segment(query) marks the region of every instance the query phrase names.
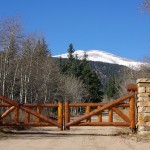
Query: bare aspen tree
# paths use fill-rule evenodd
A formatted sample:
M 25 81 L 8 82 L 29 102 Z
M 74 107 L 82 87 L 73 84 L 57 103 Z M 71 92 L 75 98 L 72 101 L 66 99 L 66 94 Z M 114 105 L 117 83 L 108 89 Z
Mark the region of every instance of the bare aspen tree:
M 1 90 L 2 95 L 6 95 L 9 97 L 13 98 L 14 84 L 15 86 L 16 73 L 18 69 L 17 66 L 15 69 L 16 64 L 16 56 L 19 52 L 19 48 L 21 40 L 22 40 L 23 36 L 21 32 L 21 25 L 22 24 L 18 23 L 17 18 L 13 17 L 9 18 L 6 18 L 0 22 L 0 47 L 3 52 L 2 51 L 1 60 L 1 76 L 0 81 L 1 79 L 2 92 Z M 7 92 L 6 89 L 6 85 L 7 87 Z M 15 70 L 15 73 L 14 71 Z

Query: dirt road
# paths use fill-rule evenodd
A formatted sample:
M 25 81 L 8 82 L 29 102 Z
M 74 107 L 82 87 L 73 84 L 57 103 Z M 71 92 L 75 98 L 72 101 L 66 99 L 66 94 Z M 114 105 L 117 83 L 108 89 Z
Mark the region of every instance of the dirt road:
M 17 131 L 12 134 L 11 133 L 9 137 L 1 137 L 0 140 L 0 150 L 142 150 L 150 150 L 150 141 L 138 140 L 135 136 L 125 133 L 129 132 L 129 129 L 125 130 L 125 128 L 121 128 L 111 127 L 72 127 L 70 131 L 57 131 L 57 128 L 51 128 L 47 127 L 49 128 L 33 128 L 29 130 L 25 131 Z

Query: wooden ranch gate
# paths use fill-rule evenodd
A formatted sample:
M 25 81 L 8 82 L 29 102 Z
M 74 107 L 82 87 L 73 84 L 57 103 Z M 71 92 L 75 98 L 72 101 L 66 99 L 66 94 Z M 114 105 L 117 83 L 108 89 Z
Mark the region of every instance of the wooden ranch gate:
M 126 88 L 129 92 L 129 94 L 128 95 L 120 98 L 112 102 L 106 103 L 86 103 L 74 104 L 67 101 L 63 103 L 64 102 L 58 102 L 58 104 L 21 104 L 17 103 L 10 99 L 0 96 L 0 126 L 55 126 L 59 128 L 59 130 L 69 130 L 71 126 L 129 126 L 132 130 L 133 132 L 136 128 L 135 115 L 136 114 L 135 109 L 135 91 L 137 91 L 137 86 L 135 85 L 130 85 Z M 71 107 L 82 108 L 84 107 L 86 111 L 84 114 L 73 120 L 70 114 L 70 109 Z M 52 117 L 48 116 L 40 111 L 44 108 L 56 108 L 57 110 L 57 119 L 53 119 Z M 122 112 L 120 108 L 128 108 L 129 112 L 129 116 L 128 116 Z M 115 121 L 114 116 L 114 114 L 118 115 L 123 120 L 119 121 Z M 103 121 L 103 117 L 107 115 L 108 115 L 108 121 Z M 97 120 L 93 121 L 92 117 L 96 117 L 97 115 Z M 10 119 L 7 117 L 11 115 Z M 25 113 L 20 113 L 20 112 L 24 112 Z
M 106 103 L 105 104 L 99 103 L 90 103 L 74 104 L 70 104 L 70 102 L 65 102 L 65 129 L 67 129 L 69 130 L 71 126 L 129 126 L 133 132 L 136 128 L 135 116 L 136 112 L 135 111 L 135 91 L 137 91 L 137 86 L 135 85 L 130 85 L 126 87 L 129 92 L 130 93 L 126 96 L 120 98 L 112 102 Z M 71 121 L 70 112 L 70 108 L 72 107 L 85 107 L 86 111 L 87 112 L 83 115 Z M 118 122 L 114 121 L 113 116 L 114 113 L 118 115 L 124 121 Z M 124 107 L 122 108 L 128 107 L 129 112 L 129 116 L 128 116 L 125 114 L 118 108 L 122 107 Z M 103 112 L 106 111 L 108 112 L 108 121 L 103 122 L 103 115 L 105 115 L 107 114 Z M 92 121 L 91 117 L 97 115 L 97 121 L 92 122 Z M 96 109 L 93 109 L 94 108 Z

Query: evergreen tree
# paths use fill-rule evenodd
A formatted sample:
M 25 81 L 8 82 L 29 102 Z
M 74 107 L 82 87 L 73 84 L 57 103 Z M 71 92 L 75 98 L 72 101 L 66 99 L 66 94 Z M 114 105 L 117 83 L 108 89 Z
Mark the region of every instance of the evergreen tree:
M 75 51 L 73 47 L 73 44 L 71 43 L 69 44 L 68 53 L 68 57 L 69 61 L 73 61 L 74 57 L 73 54 Z
M 84 53 L 84 55 L 83 59 L 80 64 L 80 68 L 81 72 L 80 77 L 83 82 L 86 86 L 89 92 L 89 94 L 88 101 L 95 102 L 100 102 L 102 99 L 103 93 L 101 89 L 102 89 L 102 86 L 101 81 L 98 77 L 96 73 L 90 68 L 89 63 L 87 60 L 88 55 L 87 57 L 86 53 Z
M 109 82 L 105 91 L 106 91 L 105 94 L 106 94 L 108 98 L 112 98 L 116 99 L 118 97 L 119 93 L 120 86 L 119 85 L 116 81 L 117 80 L 113 77 L 111 78 L 110 78 Z

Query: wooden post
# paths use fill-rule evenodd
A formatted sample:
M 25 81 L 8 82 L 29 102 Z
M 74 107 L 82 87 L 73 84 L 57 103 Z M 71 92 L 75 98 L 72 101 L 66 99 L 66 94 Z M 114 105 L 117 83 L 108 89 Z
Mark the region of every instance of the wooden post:
M 14 119 L 17 124 L 19 121 L 19 109 L 17 107 L 15 110 L 15 114 Z
M 69 107 L 70 101 L 65 101 L 65 130 L 70 130 L 70 126 L 66 127 L 66 124 L 70 122 L 70 105 Z
M 26 112 L 25 113 L 25 123 L 29 123 L 30 121 L 30 114 Z
M 113 122 L 113 111 L 110 107 L 110 109 L 108 109 L 108 122 Z
M 61 132 L 63 129 L 63 102 L 61 101 L 59 102 L 58 103 L 58 122 L 60 125 L 60 127 L 58 127 Z
M 39 105 L 37 107 L 37 113 L 41 114 L 41 109 Z M 36 120 L 38 122 L 40 122 L 40 118 L 37 117 Z
M 91 109 L 90 105 L 89 107 L 88 105 L 86 108 L 86 114 L 90 113 Z M 91 117 L 90 117 L 88 118 L 87 118 L 86 122 L 91 122 Z
M 98 122 L 102 122 L 102 113 L 101 111 L 98 115 Z M 98 110 L 100 107 L 102 106 L 98 106 Z
M 136 128 L 135 121 L 135 100 L 136 99 L 132 98 L 130 100 L 130 111 L 129 109 L 130 116 L 130 120 L 131 122 L 130 127 L 132 131 L 133 132 L 134 132 Z

